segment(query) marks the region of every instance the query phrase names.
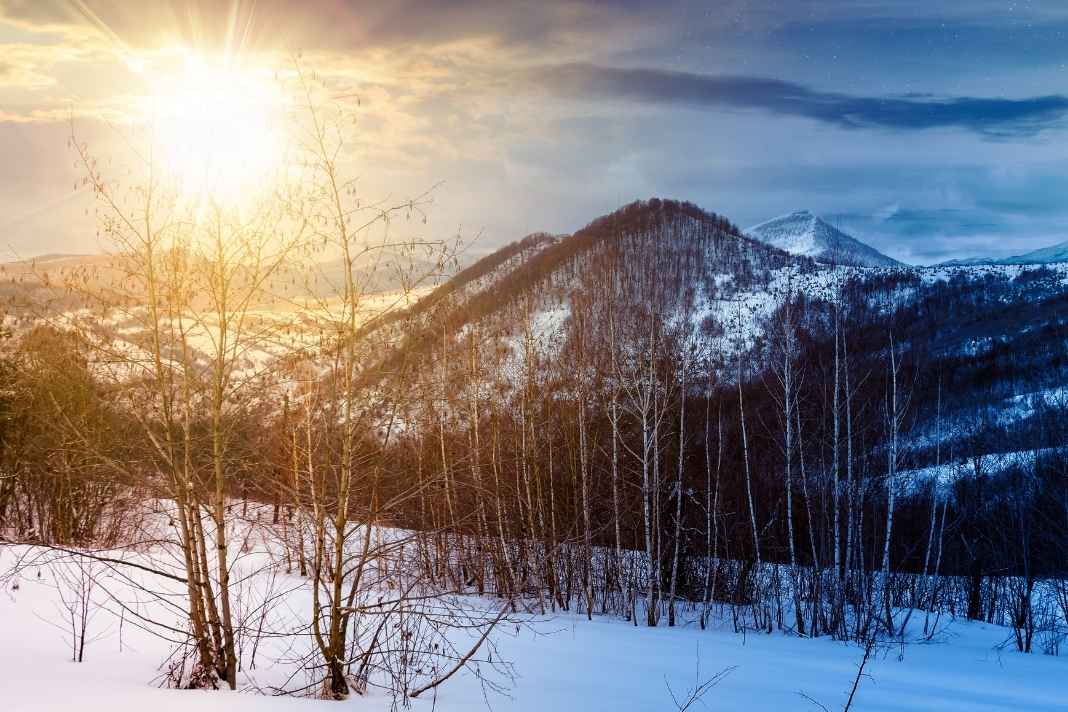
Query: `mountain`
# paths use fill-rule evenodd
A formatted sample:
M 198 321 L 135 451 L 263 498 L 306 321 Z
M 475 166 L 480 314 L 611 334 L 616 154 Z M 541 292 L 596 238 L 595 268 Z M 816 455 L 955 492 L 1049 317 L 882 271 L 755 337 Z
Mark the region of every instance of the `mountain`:
M 866 267 L 900 267 L 902 263 L 883 254 L 866 244 L 841 231 L 807 210 L 801 210 L 786 215 L 780 216 L 754 226 L 745 231 L 749 236 L 795 255 L 804 255 L 823 262 Z
M 408 336 L 405 348 L 424 355 L 442 347 L 443 332 L 453 334 L 457 350 L 471 333 L 484 334 L 487 341 L 497 341 L 504 358 L 499 367 L 505 372 L 524 361 L 524 347 L 532 343 L 543 358 L 556 358 L 572 349 L 631 339 L 640 343 L 650 322 L 668 324 L 677 340 L 704 344 L 721 360 L 752 347 L 761 338 L 765 322 L 787 293 L 805 290 L 816 296 L 825 291 L 832 271 L 804 256 L 795 256 L 745 235 L 726 218 L 688 203 L 654 198 L 633 203 L 599 218 L 570 235 L 533 234 L 478 261 L 419 301 L 403 318 L 422 325 Z M 610 334 L 608 325 L 612 319 L 619 334 Z
M 39 264 L 47 262 L 64 261 L 75 261 L 83 259 L 91 259 L 95 256 L 87 253 L 47 253 L 30 258 L 22 259 L 22 258 L 10 261 L 9 263 L 35 263 Z
M 456 379 L 471 368 L 500 380 L 483 386 L 507 390 L 527 377 L 530 360 L 538 361 L 540 377 L 565 381 L 583 359 L 604 379 L 617 377 L 605 346 L 614 343 L 620 355 L 642 353 L 655 327 L 658 343 L 693 352 L 715 380 L 729 385 L 743 362 L 747 379 L 759 385 L 748 398 L 769 422 L 776 416 L 764 382 L 774 382 L 784 318 L 793 319 L 801 337 L 797 360 L 820 388 L 815 374 L 834 361 L 835 339 L 827 332 L 836 317 L 848 335 L 850 365 L 857 373 L 886 374 L 887 335 L 892 333 L 902 359 L 914 372 L 913 433 L 933 432 L 936 402 L 948 434 L 950 422 L 964 420 L 994 429 L 1014 428 L 996 447 L 1010 453 L 1041 444 L 1041 414 L 1032 404 L 1068 391 L 1068 365 L 1056 345 L 1068 342 L 1068 264 L 905 269 L 809 213 L 795 213 L 743 232 L 724 216 L 678 201 L 653 199 L 629 204 L 568 235 L 536 233 L 483 257 L 418 299 L 412 306 L 367 323 L 368 332 L 389 326 L 382 339 L 395 339 L 382 352 L 384 370 L 402 353 L 412 353 L 434 374 L 445 368 Z M 11 315 L 22 301 L 56 300 L 58 309 L 81 308 L 61 289 L 65 281 L 87 274 L 100 290 L 107 290 L 118 268 L 100 255 L 0 265 L 0 297 Z M 295 267 L 281 274 L 271 292 L 307 295 L 307 277 Z M 938 459 L 917 436 L 907 448 L 911 465 L 921 469 Z M 832 265 L 819 262 L 831 245 L 855 257 Z M 337 264 L 320 264 L 316 276 L 325 283 L 338 280 Z M 880 403 L 882 383 L 869 375 L 867 401 Z M 873 453 L 882 434 L 881 425 L 865 436 Z M 822 390 L 805 395 L 811 403 L 822 403 Z M 481 353 L 470 354 L 473 336 Z M 865 267 L 878 259 L 887 266 Z M 945 373 L 943 385 L 932 379 Z
M 1068 240 L 1048 247 L 1042 248 L 1017 256 L 1006 258 L 999 263 L 1003 264 L 1049 264 L 1068 261 Z
M 1068 262 L 1068 241 L 1066 241 L 1019 255 L 998 259 L 980 257 L 950 260 L 939 264 L 938 266 L 1004 265 L 1041 265 Z
M 527 364 L 536 361 L 539 380 L 564 383 L 582 360 L 608 380 L 616 376 L 606 345 L 615 343 L 619 353 L 633 355 L 648 347 L 650 325 L 658 325 L 663 343 L 701 353 L 715 380 L 731 384 L 743 363 L 754 391 L 745 397 L 762 421 L 773 422 L 777 401 L 767 391 L 781 357 L 783 319 L 792 319 L 801 337 L 797 363 L 811 377 L 808 403 L 823 403 L 822 383 L 814 376 L 835 361 L 834 314 L 848 336 L 850 368 L 867 375 L 856 402 L 880 403 L 885 396 L 888 334 L 892 334 L 914 395 L 908 435 L 901 438 L 903 468 L 925 473 L 949 451 L 970 452 L 980 432 L 985 454 L 1003 453 L 994 462 L 1010 463 L 1017 452 L 1043 444 L 1041 405 L 1068 391 L 1068 364 L 1054 345 L 1067 342 L 1068 264 L 1062 267 L 997 265 L 980 269 L 904 268 L 807 213 L 796 213 L 743 233 L 724 217 L 681 202 L 656 199 L 630 204 L 568 235 L 534 234 L 482 259 L 416 303 L 403 320 L 414 327 L 402 348 L 427 360 L 428 371 L 434 374 L 479 343 L 482 362 L 475 370 L 496 375 L 503 393 L 530 376 Z M 822 254 L 829 243 L 849 248 L 853 265 L 829 265 L 795 252 Z M 866 435 L 868 451 L 882 457 L 883 424 L 874 422 Z M 778 234 L 778 245 L 755 239 L 758 234 Z M 932 444 L 939 429 L 944 449 L 941 458 Z M 858 266 L 880 258 L 885 266 Z
M 1000 264 L 991 258 L 975 257 L 970 258 L 961 258 L 944 261 L 931 265 L 934 267 L 965 267 Z

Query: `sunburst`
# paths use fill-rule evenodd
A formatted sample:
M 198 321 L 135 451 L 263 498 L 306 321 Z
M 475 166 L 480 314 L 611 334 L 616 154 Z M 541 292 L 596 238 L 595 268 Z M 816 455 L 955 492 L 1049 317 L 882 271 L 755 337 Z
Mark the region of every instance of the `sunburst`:
M 275 179 L 284 162 L 285 146 L 285 97 L 270 71 L 229 61 L 216 61 L 189 51 L 178 71 L 153 73 L 145 69 L 149 90 L 144 99 L 144 115 L 149 127 L 155 158 L 185 195 L 230 202 L 243 200 Z

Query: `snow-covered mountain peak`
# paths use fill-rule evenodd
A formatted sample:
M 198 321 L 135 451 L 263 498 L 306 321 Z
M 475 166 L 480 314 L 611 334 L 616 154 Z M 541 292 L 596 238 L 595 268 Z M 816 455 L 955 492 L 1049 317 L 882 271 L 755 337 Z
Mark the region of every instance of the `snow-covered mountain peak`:
M 793 254 L 811 257 L 818 260 L 860 266 L 900 266 L 901 263 L 883 254 L 866 244 L 843 232 L 808 210 L 799 210 L 772 219 L 754 226 L 744 232 L 751 237 Z

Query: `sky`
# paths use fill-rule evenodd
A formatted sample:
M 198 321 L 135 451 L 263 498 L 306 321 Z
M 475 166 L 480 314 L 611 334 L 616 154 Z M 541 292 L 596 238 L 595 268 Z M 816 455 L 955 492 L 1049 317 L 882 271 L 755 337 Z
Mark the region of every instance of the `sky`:
M 395 201 L 432 191 L 426 230 L 438 238 L 458 234 L 484 252 L 537 231 L 569 233 L 626 202 L 655 196 L 688 200 L 746 226 L 798 209 L 810 209 L 892 257 L 917 265 L 970 256 L 1005 257 L 1068 239 L 1068 3 L 978 0 L 860 0 L 582 1 L 360 0 L 0 0 L 0 253 L 0 260 L 50 252 L 98 252 L 91 202 L 67 142 L 72 133 L 101 157 L 117 151 L 143 97 L 182 53 L 237 57 L 241 62 L 275 72 L 296 62 L 315 71 L 356 114 L 351 165 L 366 199 Z

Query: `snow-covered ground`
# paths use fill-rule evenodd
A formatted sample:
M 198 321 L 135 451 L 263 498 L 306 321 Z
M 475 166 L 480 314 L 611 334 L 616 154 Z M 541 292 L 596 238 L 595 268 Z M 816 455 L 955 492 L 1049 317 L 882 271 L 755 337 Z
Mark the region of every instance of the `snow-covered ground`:
M 864 652 L 855 645 L 757 633 L 735 634 L 726 623 L 702 632 L 694 623 L 673 629 L 636 627 L 618 619 L 562 615 L 525 615 L 522 621 L 504 624 L 495 631 L 494 662 L 506 661 L 513 675 L 487 672 L 489 681 L 506 688 L 495 691 L 465 670 L 431 696 L 412 701 L 412 709 L 453 711 L 481 709 L 534 711 L 561 710 L 676 710 L 672 695 L 681 702 L 695 686 L 723 671 L 725 677 L 690 709 L 763 711 L 820 709 L 808 697 L 832 711 L 842 708 Z M 81 712 L 200 712 L 255 710 L 389 709 L 392 700 L 380 692 L 339 702 L 265 695 L 247 688 L 256 683 L 263 687 L 289 674 L 280 656 L 264 650 L 254 669 L 240 675 L 244 692 L 175 691 L 158 687 L 159 667 L 170 652 L 170 644 L 139 629 L 130 618 L 119 620 L 103 609 L 92 621 L 84 663 L 72 663 L 68 632 L 63 628 L 56 568 L 32 565 L 19 576 L 17 590 L 9 580 L 0 596 L 0 709 L 10 712 L 75 709 Z M 1012 632 L 1002 627 L 942 619 L 934 641 L 884 647 L 878 651 L 862 677 L 853 710 L 1068 710 L 1068 659 L 1016 653 L 1006 642 Z M 300 610 L 307 592 L 295 576 L 250 583 L 287 592 L 285 609 Z M 0 569 L 9 566 L 15 552 L 0 550 Z M 493 602 L 471 599 L 472 606 L 493 606 Z

